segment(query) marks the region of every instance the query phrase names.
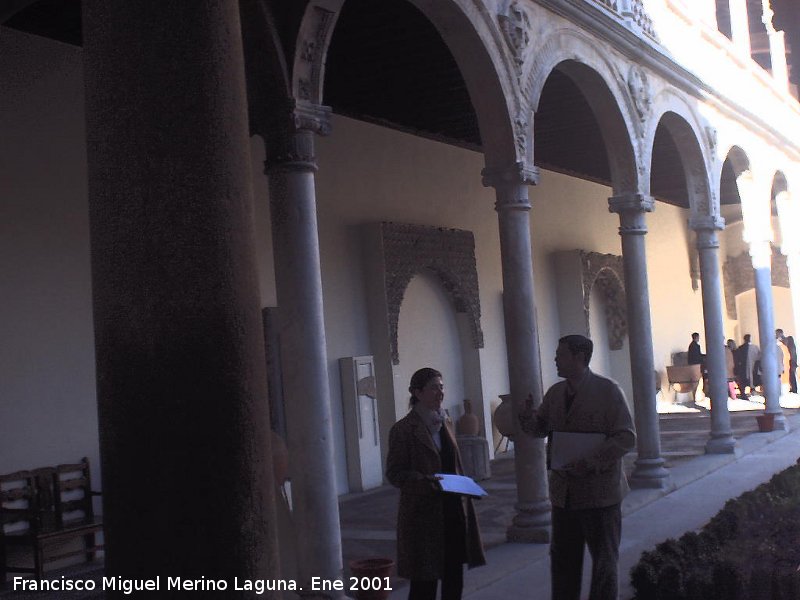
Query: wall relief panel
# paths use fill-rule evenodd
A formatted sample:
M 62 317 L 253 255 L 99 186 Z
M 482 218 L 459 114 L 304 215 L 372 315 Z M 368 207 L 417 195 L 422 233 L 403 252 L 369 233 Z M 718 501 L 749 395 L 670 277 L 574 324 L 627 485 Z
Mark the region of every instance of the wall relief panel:
M 483 334 L 480 323 L 480 302 L 473 233 L 469 231 L 446 228 L 384 222 L 381 226 L 381 239 L 385 273 L 384 280 L 392 360 L 393 364 L 399 364 L 398 341 L 398 324 L 400 308 L 407 287 L 414 276 L 423 271 L 434 273 L 448 294 L 456 311 L 468 314 L 473 347 L 483 348 Z

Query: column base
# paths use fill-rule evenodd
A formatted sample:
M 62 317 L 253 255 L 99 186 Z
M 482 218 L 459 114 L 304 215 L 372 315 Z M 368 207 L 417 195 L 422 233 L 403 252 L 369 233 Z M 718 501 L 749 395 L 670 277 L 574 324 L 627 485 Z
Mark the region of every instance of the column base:
M 543 501 L 535 504 L 516 504 L 517 513 L 512 520 L 512 524 L 507 528 L 506 537 L 508 542 L 529 543 L 549 543 L 551 538 L 551 505 L 549 501 Z
M 636 459 L 635 466 L 632 474 L 629 479 L 629 483 L 632 488 L 641 489 L 645 488 L 650 489 L 663 489 L 668 486 L 670 478 L 669 471 L 664 466 L 665 460 L 659 456 L 658 458 L 642 459 Z
M 782 410 L 779 412 L 774 413 L 774 421 L 773 430 L 790 431 L 790 427 Z
M 705 445 L 705 454 L 730 454 L 735 452 L 736 442 L 730 431 L 722 434 L 716 434 L 712 433 L 710 438 Z

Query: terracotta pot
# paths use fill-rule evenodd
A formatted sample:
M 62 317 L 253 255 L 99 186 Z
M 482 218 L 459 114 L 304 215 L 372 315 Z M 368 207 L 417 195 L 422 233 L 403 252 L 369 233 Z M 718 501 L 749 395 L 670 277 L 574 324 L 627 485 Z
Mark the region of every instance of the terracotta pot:
M 395 564 L 393 560 L 388 558 L 369 558 L 349 561 L 349 565 L 352 577 L 348 581 L 348 588 L 357 600 L 385 600 L 391 594 L 391 574 Z
M 511 438 L 514 432 L 513 411 L 512 403 L 510 394 L 499 395 L 502 401 L 500 405 L 495 410 L 493 417 L 494 425 L 501 435 Z
M 473 414 L 470 399 L 464 399 L 464 414 L 458 421 L 456 425 L 456 430 L 458 434 L 463 435 L 477 436 L 480 430 L 480 425 L 477 416 Z
M 774 425 L 774 413 L 763 413 L 765 414 L 756 415 L 756 419 L 759 427 L 759 432 L 769 432 L 773 431 Z

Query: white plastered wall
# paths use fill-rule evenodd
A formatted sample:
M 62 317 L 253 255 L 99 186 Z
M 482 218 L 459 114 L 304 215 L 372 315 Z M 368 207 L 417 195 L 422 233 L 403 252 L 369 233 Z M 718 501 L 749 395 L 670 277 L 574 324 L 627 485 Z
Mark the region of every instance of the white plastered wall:
M 0 473 L 79 460 L 84 455 L 91 459 L 95 486 L 100 487 L 98 431 L 95 392 L 94 349 L 89 262 L 88 213 L 84 140 L 83 91 L 80 49 L 0 27 L 0 136 L 0 304 Z
M 0 265 L 4 287 L 0 325 L 4 343 L 0 365 L 0 472 L 89 456 L 98 465 L 98 447 L 92 328 L 81 62 L 79 49 L 0 28 L 0 74 L 15 94 L 0 94 L 0 170 L 2 219 Z M 485 346 L 478 351 L 485 421 L 489 423 L 488 405 L 508 390 L 502 306 L 502 281 L 494 190 L 481 186 L 481 154 L 341 117 L 333 117 L 333 135 L 317 139 L 317 200 L 338 491 L 348 491 L 337 358 L 373 354 L 367 320 L 360 226 L 368 222 L 391 221 L 465 229 L 474 233 Z M 540 184 L 530 189 L 535 286 L 545 387 L 556 381 L 552 357 L 560 331 L 551 252 L 578 249 L 619 254 L 618 217 L 607 211 L 608 188 L 543 170 Z M 648 218 L 647 244 L 656 368 L 662 370 L 674 350 L 686 349 L 688 332 L 702 329 L 700 293 L 691 290 L 684 210 L 661 204 Z M 275 305 L 267 187 L 263 169 L 263 144 L 256 138 L 252 143 L 262 303 Z M 412 302 L 401 308 L 401 318 L 424 324 L 427 319 L 440 319 L 448 304 L 442 299 L 428 315 L 422 314 L 436 288 L 430 283 Z M 401 344 L 413 343 L 415 334 L 403 331 Z M 456 349 L 450 349 L 449 360 L 457 360 Z

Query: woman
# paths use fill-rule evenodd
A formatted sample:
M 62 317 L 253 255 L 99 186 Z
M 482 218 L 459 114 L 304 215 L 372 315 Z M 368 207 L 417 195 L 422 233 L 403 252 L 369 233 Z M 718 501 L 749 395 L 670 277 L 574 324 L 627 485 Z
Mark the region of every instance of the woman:
M 408 414 L 394 425 L 390 431 L 386 473 L 387 479 L 400 490 L 397 531 L 398 547 L 398 574 L 410 580 L 409 600 L 435 600 L 438 579 L 442 580 L 441 600 L 460 600 L 463 586 L 463 563 L 472 568 L 486 563 L 471 498 L 442 492 L 436 482 L 435 473 L 450 473 L 463 474 L 460 456 L 453 432 L 442 408 L 444 393 L 441 372 L 431 368 L 423 368 L 413 374 L 409 387 L 411 408 Z

